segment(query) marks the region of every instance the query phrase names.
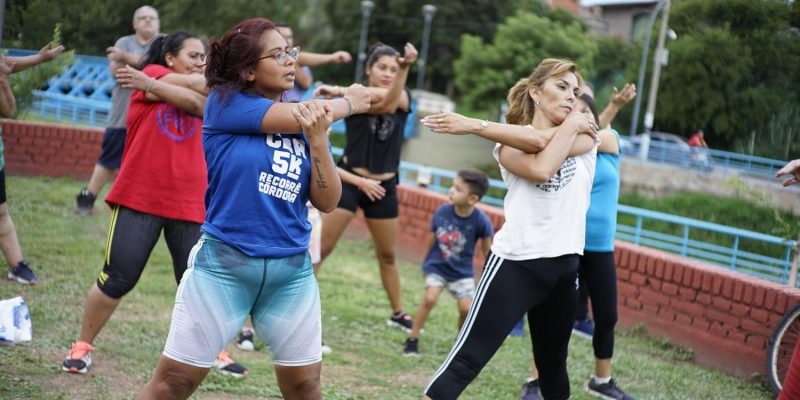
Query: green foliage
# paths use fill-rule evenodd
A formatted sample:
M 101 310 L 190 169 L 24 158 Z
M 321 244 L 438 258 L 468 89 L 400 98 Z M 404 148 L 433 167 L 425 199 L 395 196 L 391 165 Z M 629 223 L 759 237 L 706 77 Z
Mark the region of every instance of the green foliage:
M 528 76 L 542 59 L 552 57 L 572 59 L 579 65 L 581 73 L 587 76 L 593 76 L 594 72 L 593 60 L 598 50 L 598 45 L 586 35 L 582 24 L 577 19 L 568 24 L 522 10 L 500 25 L 491 43 L 486 43 L 482 38 L 472 35 L 462 35 L 461 56 L 454 64 L 456 75 L 456 86 L 463 94 L 463 101 L 471 108 L 485 107 L 489 108 L 494 107 L 505 98 L 507 91 L 520 79 Z
M 784 160 L 789 160 L 800 153 L 800 140 L 796 140 L 800 134 L 800 105 L 796 104 L 785 103 L 778 108 L 777 112 L 772 115 L 766 127 L 758 134 L 757 138 L 753 135 L 741 135 L 735 140 L 734 150 L 741 153 L 753 154 L 759 156 Z
M 547 7 L 542 0 L 517 0 L 505 1 L 485 0 L 434 2 L 427 0 L 377 0 L 370 20 L 367 44 L 371 44 L 380 41 L 400 49 L 407 42 L 412 42 L 420 51 L 424 26 L 424 20 L 421 9 L 424 4 L 432 3 L 438 8 L 431 24 L 431 32 L 426 71 L 426 88 L 442 93 L 452 94 L 454 75 L 453 61 L 459 56 L 459 44 L 456 39 L 466 32 L 488 40 L 494 35 L 497 25 L 497 21 L 501 21 L 519 9 L 526 9 L 541 13 L 546 12 Z M 309 11 L 314 24 L 302 27 L 315 33 L 311 44 L 314 49 L 326 52 L 342 49 L 350 52 L 357 57 L 362 17 L 358 0 L 320 0 L 319 8 Z M 318 77 L 341 84 L 352 82 L 355 66 L 350 64 L 336 66 L 332 65 L 319 69 Z M 415 65 L 410 72 L 409 86 L 413 87 L 417 73 Z
M 673 3 L 669 24 L 678 34 L 678 40 L 666 43 L 670 53 L 668 66 L 663 69 L 656 112 L 655 129 L 687 135 L 700 127 L 705 130 L 707 140 L 713 148 L 728 149 L 741 148 L 750 142 L 750 131 L 756 131 L 758 145 L 769 136 L 776 139 L 776 122 L 784 110 L 796 110 L 800 105 L 800 96 L 789 88 L 800 87 L 800 32 L 797 27 L 798 4 L 777 0 L 752 1 L 748 0 L 686 0 Z M 775 143 L 759 153 L 769 157 L 784 158 L 782 150 L 791 142 L 787 141 L 782 145 Z M 800 149 L 792 147 L 789 158 L 800 156 Z M 646 93 L 647 88 L 639 88 L 640 93 Z M 629 65 L 629 71 L 639 66 Z
M 17 73 L 11 75 L 11 87 L 15 97 L 17 108 L 21 114 L 32 105 L 34 97 L 33 91 L 42 89 L 46 84 L 48 79 L 63 72 L 74 61 L 74 51 L 66 51 L 51 61 L 43 63 L 21 72 Z M 51 43 L 56 46 L 62 43 L 61 23 L 56 23 L 53 31 Z

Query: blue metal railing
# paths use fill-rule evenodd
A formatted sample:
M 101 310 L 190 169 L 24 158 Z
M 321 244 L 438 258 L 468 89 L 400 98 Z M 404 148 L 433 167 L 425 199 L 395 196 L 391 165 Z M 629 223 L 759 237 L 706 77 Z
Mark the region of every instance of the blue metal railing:
M 736 172 L 752 176 L 772 179 L 777 171 L 785 165 L 786 161 L 772 159 L 744 154 L 719 150 L 691 147 L 684 143 L 676 143 L 651 140 L 647 154 L 647 161 L 656 162 L 690 168 L 704 172 L 720 171 L 725 172 Z M 624 155 L 631 157 L 639 157 L 641 153 L 642 138 L 638 137 L 622 136 L 622 151 Z
M 797 245 L 797 241 L 712 223 L 619 204 L 616 239 L 666 251 L 730 269 L 771 281 L 786 284 L 789 280 L 790 271 L 793 259 L 793 251 Z M 701 232 L 711 233 L 715 242 L 701 241 L 692 238 Z M 630 224 L 624 223 L 633 220 Z

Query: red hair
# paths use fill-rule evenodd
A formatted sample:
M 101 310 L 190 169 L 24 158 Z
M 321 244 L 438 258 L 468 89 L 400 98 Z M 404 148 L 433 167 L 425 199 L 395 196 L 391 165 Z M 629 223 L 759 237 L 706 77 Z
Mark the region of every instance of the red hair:
M 262 52 L 261 38 L 264 32 L 276 29 L 276 25 L 271 21 L 265 18 L 253 18 L 239 22 L 225 33 L 221 39 L 212 41 L 205 73 L 208 87 L 213 88 L 218 86 L 227 85 L 236 90 L 247 90 L 253 85 L 246 80 L 247 74 L 256 67 Z

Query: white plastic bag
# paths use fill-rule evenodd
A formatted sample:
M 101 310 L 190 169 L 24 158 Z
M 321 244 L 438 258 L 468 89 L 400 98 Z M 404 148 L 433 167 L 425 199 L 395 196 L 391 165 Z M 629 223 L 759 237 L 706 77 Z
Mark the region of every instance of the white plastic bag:
M 19 296 L 14 298 L 0 301 L 0 344 L 14 344 L 19 342 L 32 340 L 32 327 L 29 310 L 24 300 Z

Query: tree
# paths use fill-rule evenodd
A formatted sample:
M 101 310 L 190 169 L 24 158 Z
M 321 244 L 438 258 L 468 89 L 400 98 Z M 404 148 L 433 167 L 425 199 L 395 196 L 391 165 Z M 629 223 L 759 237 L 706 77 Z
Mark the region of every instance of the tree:
M 495 109 L 506 96 L 508 90 L 520 79 L 528 76 L 542 59 L 556 57 L 575 60 L 583 76 L 591 77 L 594 73 L 594 58 L 598 50 L 598 45 L 586 35 L 582 24 L 577 19 L 567 24 L 528 12 L 523 11 L 507 19 L 498 29 L 492 43 L 485 43 L 482 38 L 472 35 L 463 35 L 461 43 L 461 56 L 454 64 L 457 88 L 463 93 L 463 101 L 468 107 Z
M 494 34 L 498 22 L 513 14 L 520 8 L 543 14 L 547 8 L 542 0 L 518 0 L 508 1 L 482 0 L 437 2 L 430 0 L 377 0 L 370 22 L 368 44 L 380 41 L 400 49 L 405 42 L 411 42 L 420 50 L 424 23 L 421 7 L 428 3 L 436 5 L 437 11 L 432 22 L 426 74 L 427 80 L 426 86 L 434 91 L 452 94 L 454 77 L 453 62 L 459 55 L 459 43 L 457 39 L 464 33 L 471 33 L 488 41 Z M 319 7 L 309 11 L 313 25 L 300 24 L 303 29 L 314 29 L 315 34 L 311 43 L 313 49 L 321 51 L 347 50 L 357 57 L 361 21 L 360 0 L 320 0 Z M 355 67 L 351 65 L 327 66 L 319 72 L 319 77 L 344 84 L 351 81 Z M 416 72 L 416 66 L 411 72 L 409 82 L 413 82 Z
M 679 39 L 667 45 L 670 51 L 669 66 L 664 69 L 658 99 L 655 124 L 658 129 L 679 133 L 688 133 L 702 127 L 712 147 L 726 149 L 749 147 L 753 130 L 759 138 L 755 143 L 766 142 L 777 123 L 788 119 L 777 114 L 794 115 L 800 104 L 800 95 L 786 88 L 800 87 L 800 73 L 797 66 L 800 62 L 800 32 L 797 27 L 798 3 L 790 4 L 780 0 L 751 1 L 747 0 L 684 0 L 675 4 L 670 17 L 670 25 L 679 35 Z M 783 154 L 773 151 L 769 156 L 782 158 Z M 640 92 L 645 93 L 645 88 L 640 88 Z

